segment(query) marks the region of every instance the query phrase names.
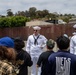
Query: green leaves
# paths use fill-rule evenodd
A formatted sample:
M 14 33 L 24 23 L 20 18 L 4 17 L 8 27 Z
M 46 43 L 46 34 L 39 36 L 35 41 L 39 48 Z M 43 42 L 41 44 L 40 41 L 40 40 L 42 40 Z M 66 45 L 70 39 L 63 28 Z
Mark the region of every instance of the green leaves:
M 21 16 L 13 16 L 11 17 L 1 17 L 0 20 L 0 28 L 11 27 L 16 27 L 25 26 L 25 24 L 28 20 L 29 22 L 29 19 L 25 17 Z

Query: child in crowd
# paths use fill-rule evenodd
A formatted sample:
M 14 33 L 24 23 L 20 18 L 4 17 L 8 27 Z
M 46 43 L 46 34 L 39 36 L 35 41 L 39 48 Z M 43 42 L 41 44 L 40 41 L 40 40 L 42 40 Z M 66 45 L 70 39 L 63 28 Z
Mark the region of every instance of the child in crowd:
M 48 51 L 43 52 L 39 57 L 37 64 L 37 67 L 40 67 L 41 65 L 41 75 L 48 75 L 49 71 L 48 64 L 48 59 L 49 55 L 50 55 L 55 52 L 53 50 L 55 44 L 54 40 L 50 39 L 51 40 L 48 40 L 46 44 L 47 50 Z

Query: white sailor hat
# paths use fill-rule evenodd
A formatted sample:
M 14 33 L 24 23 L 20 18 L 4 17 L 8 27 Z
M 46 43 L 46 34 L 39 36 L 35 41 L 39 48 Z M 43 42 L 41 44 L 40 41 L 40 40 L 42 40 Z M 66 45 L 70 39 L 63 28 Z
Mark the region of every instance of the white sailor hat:
M 64 34 L 62 35 L 68 38 L 68 35 L 66 34 Z
M 75 28 L 76 28 L 76 24 L 72 27 Z
M 36 30 L 40 30 L 42 28 L 38 26 L 34 26 L 33 29 Z
M 76 32 L 71 33 L 74 35 L 76 35 Z

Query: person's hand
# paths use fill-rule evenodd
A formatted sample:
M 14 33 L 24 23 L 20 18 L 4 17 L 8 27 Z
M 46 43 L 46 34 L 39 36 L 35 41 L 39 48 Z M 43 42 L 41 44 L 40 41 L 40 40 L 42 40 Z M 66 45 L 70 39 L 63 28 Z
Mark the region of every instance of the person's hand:
M 38 65 L 35 66 L 40 67 Z
M 43 47 L 41 45 L 41 49 L 43 49 Z

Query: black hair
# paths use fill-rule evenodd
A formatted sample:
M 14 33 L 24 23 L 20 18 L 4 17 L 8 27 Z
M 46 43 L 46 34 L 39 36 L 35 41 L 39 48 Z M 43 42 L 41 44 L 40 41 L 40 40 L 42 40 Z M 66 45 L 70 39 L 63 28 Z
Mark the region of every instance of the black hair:
M 62 49 L 67 49 L 69 46 L 70 42 L 69 38 L 68 38 L 64 36 L 59 36 L 61 37 L 58 37 L 56 41 L 57 45 L 59 48 L 59 49 L 64 50 Z
M 25 45 L 24 41 L 22 39 L 16 38 L 15 40 L 14 38 L 15 48 L 16 49 L 22 49 Z

